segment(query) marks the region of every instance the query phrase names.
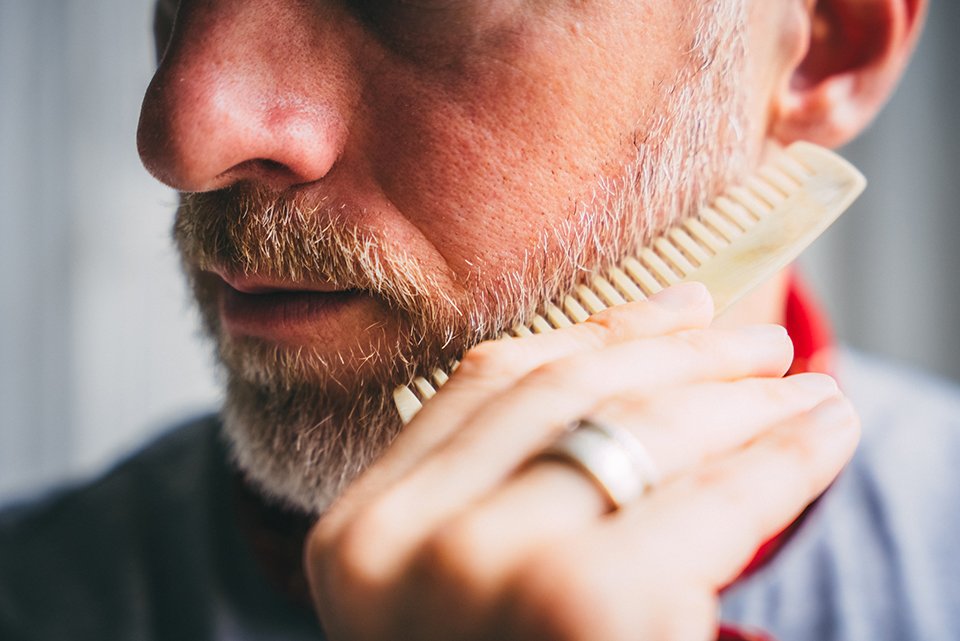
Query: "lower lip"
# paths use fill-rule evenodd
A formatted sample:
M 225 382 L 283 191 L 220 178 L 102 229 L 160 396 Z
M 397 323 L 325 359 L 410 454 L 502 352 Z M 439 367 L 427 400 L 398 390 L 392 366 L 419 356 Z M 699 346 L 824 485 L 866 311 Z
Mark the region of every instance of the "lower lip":
M 362 292 L 355 290 L 328 292 L 298 291 L 282 291 L 258 294 L 250 294 L 237 291 L 224 283 L 220 309 L 224 327 L 230 334 L 282 339 L 286 337 L 295 338 L 304 334 L 312 334 L 318 325 L 330 321 L 364 298 Z

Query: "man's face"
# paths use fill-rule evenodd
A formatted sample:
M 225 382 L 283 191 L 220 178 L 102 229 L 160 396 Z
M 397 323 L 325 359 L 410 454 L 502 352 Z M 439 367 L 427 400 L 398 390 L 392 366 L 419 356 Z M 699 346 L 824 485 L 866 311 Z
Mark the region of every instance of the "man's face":
M 695 208 L 743 171 L 760 149 L 763 73 L 745 68 L 743 50 L 749 18 L 741 0 L 669 2 L 473 0 L 310 2 L 303 0 L 182 0 L 166 52 L 144 102 L 139 141 L 144 162 L 154 174 L 183 193 L 175 235 L 228 376 L 226 426 L 241 466 L 269 492 L 307 509 L 319 509 L 383 447 L 400 427 L 389 401 L 392 387 L 524 319 L 542 300 L 558 295 L 589 270 L 616 260 L 664 225 Z

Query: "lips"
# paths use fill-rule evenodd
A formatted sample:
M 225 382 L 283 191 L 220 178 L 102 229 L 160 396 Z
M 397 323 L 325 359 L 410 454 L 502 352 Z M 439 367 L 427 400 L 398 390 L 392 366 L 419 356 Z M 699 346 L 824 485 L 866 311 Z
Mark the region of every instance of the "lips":
M 368 297 L 363 291 L 356 289 L 337 289 L 335 285 L 326 283 L 304 285 L 302 289 L 293 289 L 300 286 L 250 279 L 229 279 L 221 277 L 220 313 L 224 328 L 229 334 L 253 336 L 285 342 L 303 342 L 302 338 L 314 335 L 343 317 L 344 313 Z
M 230 288 L 240 293 L 247 294 L 265 294 L 291 292 L 301 293 L 306 292 L 333 293 L 341 291 L 347 291 L 349 288 L 330 281 L 325 281 L 293 284 L 263 277 L 253 275 L 235 276 L 217 273 L 218 277 Z

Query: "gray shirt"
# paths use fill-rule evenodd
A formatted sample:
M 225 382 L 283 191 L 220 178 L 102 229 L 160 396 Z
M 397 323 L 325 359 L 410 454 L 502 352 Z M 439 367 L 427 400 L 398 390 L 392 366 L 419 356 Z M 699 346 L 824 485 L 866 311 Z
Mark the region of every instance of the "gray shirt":
M 960 483 L 960 394 L 956 388 L 928 377 L 893 368 L 863 356 L 845 353 L 839 362 L 838 379 L 859 410 L 864 425 L 862 443 L 848 468 L 818 503 L 773 562 L 725 594 L 723 618 L 766 630 L 780 641 L 931 641 L 960 639 Z

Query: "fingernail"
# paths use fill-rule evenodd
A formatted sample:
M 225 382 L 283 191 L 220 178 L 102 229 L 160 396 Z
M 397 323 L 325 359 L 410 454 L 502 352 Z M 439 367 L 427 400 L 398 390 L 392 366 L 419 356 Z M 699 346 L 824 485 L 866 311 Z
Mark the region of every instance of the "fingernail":
M 810 416 L 818 427 L 831 428 L 844 427 L 850 424 L 855 414 L 849 402 L 841 398 L 832 398 L 820 404 L 810 412 Z
M 685 282 L 667 288 L 659 292 L 650 298 L 651 301 L 670 309 L 685 309 L 698 307 L 704 304 L 709 295 L 704 285 L 698 282 Z
M 818 373 L 804 373 L 788 377 L 788 380 L 802 389 L 814 395 L 824 396 L 834 394 L 839 390 L 835 379 L 827 375 Z

